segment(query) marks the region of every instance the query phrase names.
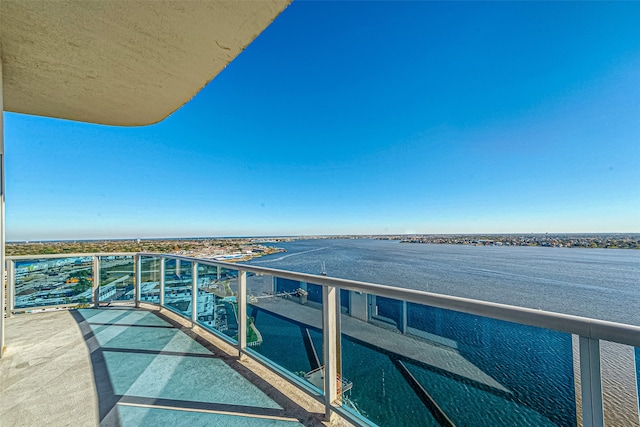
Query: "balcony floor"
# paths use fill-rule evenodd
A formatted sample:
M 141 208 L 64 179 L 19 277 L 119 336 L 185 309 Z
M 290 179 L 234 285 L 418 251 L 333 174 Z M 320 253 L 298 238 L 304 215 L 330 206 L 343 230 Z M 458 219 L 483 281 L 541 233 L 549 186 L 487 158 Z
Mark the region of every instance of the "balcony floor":
M 167 316 L 156 312 L 131 308 L 110 308 L 61 311 L 16 316 L 6 319 L 6 352 L 0 363 L 0 419 L 12 426 L 29 426 L 46 424 L 53 426 L 119 426 L 170 425 L 269 426 L 286 427 L 323 425 L 322 414 L 301 406 L 281 391 L 281 384 L 274 385 L 258 376 L 243 363 L 199 337 Z

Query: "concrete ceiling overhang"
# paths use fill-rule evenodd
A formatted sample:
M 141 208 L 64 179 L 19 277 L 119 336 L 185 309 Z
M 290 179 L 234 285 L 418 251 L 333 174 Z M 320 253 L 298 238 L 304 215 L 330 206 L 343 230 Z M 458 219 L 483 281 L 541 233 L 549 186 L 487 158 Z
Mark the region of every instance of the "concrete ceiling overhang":
M 4 109 L 8 111 L 101 124 L 131 126 L 152 124 L 162 120 L 186 103 L 221 71 L 281 13 L 291 0 L 228 1 L 208 0 L 184 1 L 135 0 L 73 1 L 0 0 L 0 31 L 2 54 Z

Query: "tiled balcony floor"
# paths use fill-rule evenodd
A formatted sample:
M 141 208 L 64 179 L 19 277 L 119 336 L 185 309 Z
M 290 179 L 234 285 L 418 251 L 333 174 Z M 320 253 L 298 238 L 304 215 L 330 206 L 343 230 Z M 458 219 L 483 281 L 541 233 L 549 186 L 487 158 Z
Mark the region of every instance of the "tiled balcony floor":
M 309 412 L 290 399 L 275 386 L 260 378 L 242 363 L 175 323 L 169 318 L 155 312 L 131 308 L 110 308 L 106 309 L 84 309 L 15 316 L 6 320 L 6 352 L 0 364 L 0 424 L 16 426 L 50 425 L 59 426 L 145 426 L 149 425 L 194 426 L 323 426 L 321 413 Z

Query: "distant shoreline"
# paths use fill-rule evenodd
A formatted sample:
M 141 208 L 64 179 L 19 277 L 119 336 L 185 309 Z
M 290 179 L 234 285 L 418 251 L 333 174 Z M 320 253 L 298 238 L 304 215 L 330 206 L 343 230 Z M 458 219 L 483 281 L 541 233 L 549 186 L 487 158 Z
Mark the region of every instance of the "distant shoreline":
M 357 235 L 292 236 L 278 237 L 207 238 L 176 238 L 120 239 L 7 242 L 6 249 L 6 256 L 77 253 L 116 252 L 146 252 L 173 253 L 185 255 L 217 255 L 236 254 L 248 251 L 253 251 L 253 257 L 267 254 L 275 249 L 263 245 L 301 240 L 330 239 L 365 239 L 399 241 L 399 243 L 428 244 L 444 244 L 478 246 L 519 246 L 534 247 L 624 249 L 640 249 L 640 233 L 580 234 L 535 234 L 447 234 Z
M 400 243 L 441 244 L 454 244 L 478 246 L 516 246 L 539 247 L 574 248 L 626 249 L 640 249 L 640 235 L 631 234 L 627 235 L 546 235 L 510 235 L 480 236 L 446 236 L 438 235 L 416 236 L 400 239 Z
M 23 242 L 6 244 L 6 256 L 30 255 L 95 253 L 144 252 L 166 253 L 212 259 L 225 257 L 227 261 L 242 261 L 266 255 L 283 251 L 279 248 L 265 245 L 264 243 L 278 243 L 277 238 L 268 242 L 263 239 L 253 239 L 244 238 L 240 239 L 146 239 L 71 241 Z

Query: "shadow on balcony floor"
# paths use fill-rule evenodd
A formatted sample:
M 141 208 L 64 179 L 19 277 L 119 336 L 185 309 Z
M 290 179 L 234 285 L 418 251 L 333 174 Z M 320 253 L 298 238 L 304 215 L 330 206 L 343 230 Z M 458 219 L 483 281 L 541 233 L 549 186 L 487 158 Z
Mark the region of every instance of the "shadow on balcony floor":
M 322 415 L 308 412 L 235 359 L 161 314 L 132 308 L 111 308 L 107 309 L 82 309 L 63 312 L 16 316 L 8 320 L 8 346 L 6 355 L 0 362 L 0 416 L 3 421 L 11 419 L 11 425 L 39 425 L 46 419 L 48 425 L 96 425 L 107 426 L 180 425 L 257 426 L 322 426 Z

